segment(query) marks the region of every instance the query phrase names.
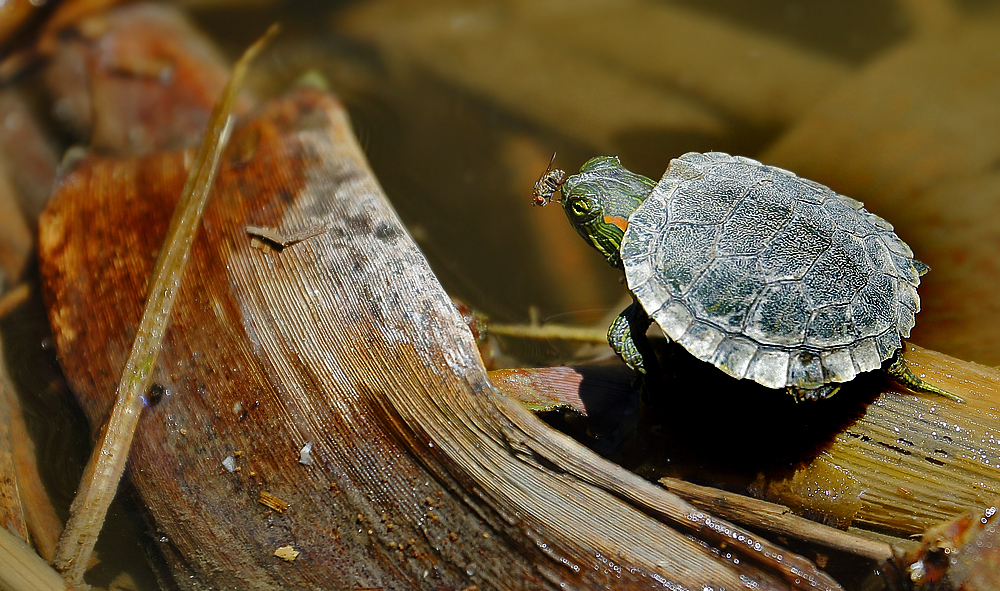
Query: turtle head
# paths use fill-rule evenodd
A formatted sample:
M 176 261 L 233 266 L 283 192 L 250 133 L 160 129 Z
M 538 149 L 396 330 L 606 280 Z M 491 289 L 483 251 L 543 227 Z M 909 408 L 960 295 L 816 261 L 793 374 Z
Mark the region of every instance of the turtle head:
M 655 184 L 651 179 L 631 172 L 622 167 L 617 157 L 595 157 L 584 164 L 578 173 L 563 180 L 560 187 L 561 201 L 567 216 L 574 227 L 583 238 L 603 255 L 612 267 L 621 268 L 620 247 L 630 216 L 651 192 Z

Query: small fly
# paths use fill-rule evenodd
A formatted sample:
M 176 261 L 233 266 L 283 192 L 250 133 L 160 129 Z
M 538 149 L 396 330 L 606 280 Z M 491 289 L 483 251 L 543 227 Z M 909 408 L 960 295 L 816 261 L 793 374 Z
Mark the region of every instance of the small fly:
M 532 205 L 540 206 L 544 206 L 551 202 L 555 193 L 560 191 L 563 183 L 566 177 L 565 171 L 552 168 L 556 155 L 554 152 L 551 159 L 542 175 L 534 185 L 533 194 Z

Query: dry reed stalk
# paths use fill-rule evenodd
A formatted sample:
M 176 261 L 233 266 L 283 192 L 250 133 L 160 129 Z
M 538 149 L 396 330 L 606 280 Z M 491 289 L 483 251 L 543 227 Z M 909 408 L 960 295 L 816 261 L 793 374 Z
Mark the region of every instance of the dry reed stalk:
M 232 128 L 232 111 L 249 64 L 278 31 L 274 26 L 248 49 L 234 67 L 231 78 L 217 104 L 179 202 L 151 277 L 149 294 L 140 325 L 118 387 L 116 402 L 85 469 L 78 492 L 71 507 L 71 514 L 56 549 L 55 566 L 72 585 L 84 587 L 83 576 L 109 506 L 116 493 L 143 405 L 143 395 L 148 389 L 152 373 L 168 324 L 174 301 L 180 288 L 184 270 L 221 158 Z
M 0 588 L 10 591 L 63 591 L 67 590 L 67 585 L 55 570 L 54 570 L 22 541 L 0 526 Z

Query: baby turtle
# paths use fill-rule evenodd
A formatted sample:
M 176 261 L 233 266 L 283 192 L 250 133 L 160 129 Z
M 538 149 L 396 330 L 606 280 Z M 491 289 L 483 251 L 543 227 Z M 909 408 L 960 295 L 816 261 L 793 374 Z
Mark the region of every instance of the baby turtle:
M 769 388 L 784 388 L 799 401 L 827 398 L 860 373 L 884 368 L 895 380 L 912 390 L 958 398 L 919 379 L 907 366 L 901 354 L 902 338 L 908 337 L 920 306 L 916 288 L 928 267 L 916 259 L 888 222 L 865 210 L 862 203 L 785 170 L 744 157 L 714 152 L 688 153 L 672 161 L 659 183 L 624 169 L 616 157 L 597 157 L 586 162 L 575 176 L 549 166 L 535 186 L 533 203 L 545 206 L 559 191 L 565 212 L 578 233 L 614 266 L 623 270 L 634 301 L 614 321 L 607 332 L 610 346 L 630 367 L 643 374 L 657 366 L 645 332 L 654 319 L 665 334 L 696 356 L 738 379 L 747 378 Z

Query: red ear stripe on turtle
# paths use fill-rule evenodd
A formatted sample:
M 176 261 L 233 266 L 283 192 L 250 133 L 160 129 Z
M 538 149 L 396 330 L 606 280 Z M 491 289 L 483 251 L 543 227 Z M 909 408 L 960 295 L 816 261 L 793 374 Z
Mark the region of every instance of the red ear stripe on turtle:
M 627 231 L 628 223 L 628 219 L 620 217 L 606 215 L 603 219 L 605 223 L 612 224 L 619 228 L 623 232 Z

